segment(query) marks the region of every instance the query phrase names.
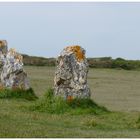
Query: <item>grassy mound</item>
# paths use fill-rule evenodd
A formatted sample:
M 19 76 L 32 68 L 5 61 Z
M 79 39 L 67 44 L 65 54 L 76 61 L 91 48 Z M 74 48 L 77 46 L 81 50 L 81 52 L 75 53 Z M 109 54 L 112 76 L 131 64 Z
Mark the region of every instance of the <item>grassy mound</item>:
M 65 113 L 78 115 L 79 114 L 98 114 L 108 112 L 108 110 L 104 107 L 102 107 L 98 105 L 93 101 L 90 99 L 74 99 L 70 101 L 66 101 L 64 100 L 60 97 L 55 97 L 52 89 L 49 89 L 45 94 L 41 100 L 36 101 L 34 105 L 30 106 L 30 110 L 34 111 L 45 112 L 54 114 L 58 114 Z
M 21 98 L 29 100 L 34 100 L 38 98 L 35 94 L 33 89 L 31 88 L 27 90 L 17 89 L 4 89 L 0 90 L 0 98 Z

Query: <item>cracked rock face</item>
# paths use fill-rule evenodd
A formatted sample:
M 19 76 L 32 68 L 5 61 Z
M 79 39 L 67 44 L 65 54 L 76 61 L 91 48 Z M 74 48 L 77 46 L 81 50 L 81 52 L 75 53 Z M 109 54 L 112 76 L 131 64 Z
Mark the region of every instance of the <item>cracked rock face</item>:
M 12 88 L 29 89 L 30 87 L 29 82 L 27 76 L 27 75 L 24 70 L 23 67 L 23 60 L 22 56 L 13 49 L 10 49 L 5 55 L 1 50 L 0 52 L 0 56 L 2 64 L 1 79 L 1 83 L 2 87 L 11 88 Z
M 66 99 L 83 98 L 89 98 L 90 96 L 90 90 L 87 83 L 88 65 L 85 55 L 85 50 L 79 46 L 69 46 L 71 47 L 66 47 L 60 54 L 60 55 L 57 59 L 57 68 L 55 74 L 54 82 L 54 86 L 55 96 L 60 96 L 65 98 Z

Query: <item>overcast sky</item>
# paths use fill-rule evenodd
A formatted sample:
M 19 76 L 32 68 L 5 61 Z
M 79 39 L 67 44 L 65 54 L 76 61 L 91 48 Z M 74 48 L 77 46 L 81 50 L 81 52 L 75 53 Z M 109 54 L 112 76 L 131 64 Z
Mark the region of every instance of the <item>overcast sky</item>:
M 79 45 L 86 49 L 86 53 L 87 57 L 101 57 L 110 56 L 114 58 L 118 57 L 122 57 L 126 59 L 140 59 L 140 3 L 94 3 L 96 2 L 88 3 L 51 3 L 45 2 L 47 3 L 0 3 L 0 39 L 4 39 L 8 41 L 9 48 L 14 48 L 21 53 L 37 56 L 52 57 L 56 57 L 61 51 L 65 46 L 74 45 L 78 44 Z

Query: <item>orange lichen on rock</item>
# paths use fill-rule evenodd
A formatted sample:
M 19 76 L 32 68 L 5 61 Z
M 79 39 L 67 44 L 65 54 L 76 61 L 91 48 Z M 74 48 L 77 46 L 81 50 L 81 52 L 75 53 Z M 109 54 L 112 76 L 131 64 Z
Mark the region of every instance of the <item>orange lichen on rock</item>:
M 6 54 L 8 50 L 7 49 L 7 41 L 5 40 L 0 40 L 0 51 L 4 54 Z
M 0 41 L 0 48 L 3 48 L 5 46 L 5 42 L 4 41 Z
M 17 53 L 15 56 L 15 59 L 20 62 L 23 62 L 23 56 Z
M 68 95 L 70 96 L 67 97 L 67 101 L 70 102 L 73 100 L 73 96 Z
M 3 90 L 4 88 L 2 84 L 0 82 L 0 90 Z
M 76 57 L 79 62 L 85 59 L 85 54 L 81 48 L 81 47 L 77 45 L 75 46 L 70 46 L 66 47 L 66 51 L 69 51 L 74 53 Z

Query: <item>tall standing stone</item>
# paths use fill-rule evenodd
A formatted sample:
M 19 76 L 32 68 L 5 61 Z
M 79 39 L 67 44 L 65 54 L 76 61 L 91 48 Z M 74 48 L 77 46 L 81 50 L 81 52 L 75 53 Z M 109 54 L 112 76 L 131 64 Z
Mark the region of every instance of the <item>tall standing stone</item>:
M 1 83 L 3 87 L 8 88 L 16 88 L 25 89 L 25 90 L 30 88 L 29 82 L 27 76 L 27 75 L 23 68 L 23 57 L 13 49 L 11 49 L 5 54 L 7 55 L 1 54 L 1 60 L 3 64 L 2 68 L 1 77 Z
M 54 84 L 54 88 L 55 96 L 60 96 L 65 98 L 65 99 L 84 98 L 89 98 L 90 96 L 90 91 L 89 87 L 87 83 L 88 65 L 85 55 L 85 51 L 82 47 L 78 46 L 70 46 L 65 48 L 64 48 L 60 55 L 57 59 L 57 68 L 55 73 Z

